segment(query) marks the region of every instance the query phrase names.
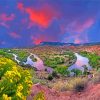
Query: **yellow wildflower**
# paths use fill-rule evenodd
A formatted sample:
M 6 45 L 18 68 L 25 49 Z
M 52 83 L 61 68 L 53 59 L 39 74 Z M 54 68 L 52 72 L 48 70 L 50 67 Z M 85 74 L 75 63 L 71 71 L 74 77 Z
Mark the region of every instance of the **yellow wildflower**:
M 11 69 L 16 72 L 17 71 L 17 67 L 15 66 Z
M 17 96 L 20 98 L 22 97 L 22 93 L 21 92 L 17 92 L 16 95 Z
M 22 100 L 26 100 L 26 96 L 22 96 Z
M 17 90 L 17 91 L 21 91 L 23 88 L 24 87 L 20 84 L 19 83 Z
M 7 71 L 5 74 L 5 76 L 10 77 L 12 75 L 11 71 Z
M 7 97 L 9 96 L 5 94 L 3 94 L 3 100 L 11 100 L 11 97 Z
M 13 82 L 11 78 L 10 80 L 11 84 Z

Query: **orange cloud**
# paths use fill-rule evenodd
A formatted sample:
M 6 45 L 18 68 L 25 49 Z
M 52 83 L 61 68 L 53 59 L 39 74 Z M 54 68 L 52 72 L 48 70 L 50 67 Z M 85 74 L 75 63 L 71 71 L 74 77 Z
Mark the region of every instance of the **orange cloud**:
M 18 2 L 17 7 L 20 11 L 27 12 L 25 13 L 29 14 L 30 23 L 29 23 L 29 27 L 32 27 L 30 25 L 34 25 L 34 24 L 39 26 L 43 28 L 47 28 L 51 23 L 53 20 L 53 19 L 61 17 L 60 16 L 60 15 L 58 11 L 54 11 L 56 10 L 51 6 L 46 4 L 42 5 L 43 6 L 38 8 L 40 9 L 36 9 L 35 7 L 26 7 L 22 4 L 24 3 L 19 3 Z
M 37 9 L 39 10 L 32 8 L 34 9 L 30 8 L 26 8 L 25 10 L 29 15 L 30 21 L 34 23 L 35 24 L 39 25 L 40 27 L 47 28 L 56 16 L 57 19 L 58 15 L 51 7 L 47 6 L 44 6 L 46 7 L 42 7 L 41 9 Z
M 39 25 L 44 27 L 44 28 L 48 27 L 49 24 L 52 17 L 53 16 L 48 16 L 45 12 L 41 12 L 41 11 L 38 12 L 29 8 L 27 8 L 26 11 L 30 16 L 30 20 L 33 22 L 34 22 Z

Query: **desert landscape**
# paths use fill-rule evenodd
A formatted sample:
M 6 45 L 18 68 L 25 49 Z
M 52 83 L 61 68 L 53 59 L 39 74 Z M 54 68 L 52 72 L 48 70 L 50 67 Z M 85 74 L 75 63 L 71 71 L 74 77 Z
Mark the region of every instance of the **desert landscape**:
M 100 100 L 100 0 L 0 0 L 0 100 Z
M 43 45 L 39 45 L 37 46 L 32 48 L 28 48 L 16 49 L 18 48 L 12 49 L 0 49 L 0 61 L 1 61 L 0 65 L 1 65 L 0 69 L 1 74 L 0 74 L 2 83 L 7 81 L 4 80 L 4 76 L 8 73 L 7 72 L 14 69 L 9 69 L 5 67 L 2 69 L 3 66 L 9 66 L 9 68 L 12 66 L 19 66 L 17 70 L 23 70 L 24 73 L 23 75 L 21 71 L 19 71 L 22 76 L 25 75 L 24 77 L 28 77 L 27 75 L 29 72 L 30 76 L 27 81 L 28 81 L 27 86 L 27 92 L 30 91 L 25 97 L 24 92 L 24 90 L 21 94 L 23 100 L 27 95 L 27 100 L 76 100 L 99 100 L 100 92 L 99 90 L 100 88 L 100 45 L 84 46 L 65 46 L 67 45 L 61 46 Z M 6 91 L 5 90 L 5 94 L 8 91 L 9 92 L 9 96 L 13 95 L 12 99 L 13 98 L 17 98 L 18 97 L 10 92 L 11 87 L 9 87 L 15 80 L 13 80 L 9 79 L 11 77 L 8 77 L 9 84 L 7 83 L 8 84 L 9 90 Z M 6 88 L 7 87 L 0 85 L 1 89 L 1 97 L 3 92 L 2 88 Z M 21 86 L 23 87 L 21 91 L 25 88 L 23 82 L 25 82 L 25 80 L 24 80 L 20 83 L 22 84 Z M 27 71 L 27 73 L 25 72 L 24 71 Z M 29 84 L 30 87 L 28 87 Z M 17 91 L 16 88 L 15 91 Z

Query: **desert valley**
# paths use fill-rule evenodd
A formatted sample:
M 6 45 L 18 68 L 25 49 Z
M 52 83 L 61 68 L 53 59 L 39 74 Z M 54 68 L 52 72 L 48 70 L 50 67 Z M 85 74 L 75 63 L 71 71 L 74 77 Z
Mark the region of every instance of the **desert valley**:
M 1 90 L 0 91 L 0 100 L 4 97 L 1 96 L 5 94 L 8 94 L 8 98 L 7 100 L 11 100 L 9 98 L 12 97 L 12 100 L 25 100 L 26 97 L 27 99 L 28 100 L 85 100 L 83 99 L 90 100 L 99 100 L 100 94 L 100 45 L 83 45 L 77 46 L 69 45 L 71 46 L 61 45 L 54 46 L 50 45 L 37 45 L 37 46 L 30 48 L 24 48 L 16 49 L 18 48 L 10 49 L 0 49 L 0 76 L 1 80 L 0 85 Z M 19 90 L 18 88 L 19 85 Z M 17 95 L 16 93 L 17 90 Z M 18 98 L 20 99 L 15 99 Z

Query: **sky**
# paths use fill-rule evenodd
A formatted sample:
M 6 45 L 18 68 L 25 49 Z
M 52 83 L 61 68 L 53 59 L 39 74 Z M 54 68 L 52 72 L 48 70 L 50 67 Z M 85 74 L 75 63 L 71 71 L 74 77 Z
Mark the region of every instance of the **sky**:
M 17 47 L 28 47 L 32 46 L 37 45 L 42 42 L 46 41 L 47 42 L 56 42 L 75 43 L 83 43 L 100 42 L 100 0 L 0 0 L 0 48 Z

